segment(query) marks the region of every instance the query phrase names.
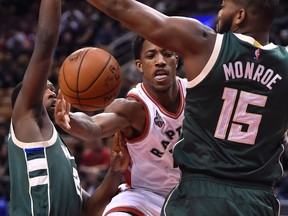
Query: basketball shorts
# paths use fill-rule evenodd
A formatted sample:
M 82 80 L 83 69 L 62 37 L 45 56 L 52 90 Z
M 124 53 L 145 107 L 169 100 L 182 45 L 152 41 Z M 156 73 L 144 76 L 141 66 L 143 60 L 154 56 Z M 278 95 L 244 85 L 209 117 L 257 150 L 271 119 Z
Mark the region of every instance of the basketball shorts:
M 152 192 L 141 189 L 134 189 L 130 188 L 121 192 L 114 197 L 113 197 L 111 201 L 106 207 L 104 211 L 103 216 L 106 216 L 113 212 L 127 212 L 131 214 L 129 215 L 140 216 L 160 216 L 161 211 L 165 198 Z
M 165 200 L 161 214 L 163 216 L 232 216 L 278 216 L 280 211 L 279 206 L 280 206 L 278 201 L 274 195 L 272 188 L 264 186 L 248 185 L 241 182 L 241 184 L 235 182 L 220 180 L 203 175 L 183 174 L 179 185 L 172 190 Z

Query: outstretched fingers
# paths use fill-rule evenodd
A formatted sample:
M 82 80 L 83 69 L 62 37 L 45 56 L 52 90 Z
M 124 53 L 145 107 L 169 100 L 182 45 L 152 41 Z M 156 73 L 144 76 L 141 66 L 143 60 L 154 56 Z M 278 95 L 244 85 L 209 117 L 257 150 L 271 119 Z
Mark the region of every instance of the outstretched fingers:
M 71 129 L 70 123 L 70 119 L 69 114 L 71 108 L 71 104 L 67 102 L 59 89 L 57 99 L 55 106 L 54 117 L 55 115 L 55 121 L 58 125 L 64 129 L 68 129 L 67 130 Z
M 121 133 L 122 132 L 117 132 L 114 136 L 112 143 L 111 152 L 111 167 L 114 172 L 124 172 L 127 168 L 130 162 L 130 157 L 126 144 L 124 137 Z

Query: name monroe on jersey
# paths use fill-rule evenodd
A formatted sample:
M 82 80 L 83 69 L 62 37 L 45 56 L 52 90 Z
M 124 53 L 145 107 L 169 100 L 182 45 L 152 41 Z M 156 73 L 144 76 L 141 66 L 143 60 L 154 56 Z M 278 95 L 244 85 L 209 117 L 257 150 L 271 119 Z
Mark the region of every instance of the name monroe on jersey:
M 232 62 L 223 65 L 224 72 L 226 81 L 227 80 L 236 79 L 242 78 L 251 80 L 260 83 L 265 86 L 270 90 L 272 90 L 274 85 L 280 80 L 282 79 L 282 77 L 271 69 L 267 68 L 263 65 L 254 63 L 255 62 L 247 62 L 235 61 L 237 62 Z

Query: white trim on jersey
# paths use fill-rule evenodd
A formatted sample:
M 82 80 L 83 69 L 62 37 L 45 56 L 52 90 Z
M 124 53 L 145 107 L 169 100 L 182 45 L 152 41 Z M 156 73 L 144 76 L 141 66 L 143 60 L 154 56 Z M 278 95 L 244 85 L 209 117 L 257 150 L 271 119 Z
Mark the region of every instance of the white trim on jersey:
M 41 185 L 45 185 L 49 183 L 49 179 L 47 175 L 43 176 L 39 176 L 35 177 L 29 179 L 30 187 L 38 186 Z
M 27 166 L 28 172 L 30 172 L 43 169 L 47 169 L 48 167 L 47 161 L 46 158 L 40 158 L 38 159 L 28 160 L 27 162 Z
M 254 46 L 259 47 L 256 45 L 254 45 L 260 43 L 258 42 L 253 38 L 249 36 L 237 33 L 234 33 L 235 36 L 241 40 L 249 43 Z M 272 44 L 274 43 L 269 43 L 269 44 L 262 46 L 262 45 L 258 48 L 265 50 L 270 50 L 278 47 L 276 46 L 278 45 Z
M 52 145 L 56 142 L 57 138 L 57 132 L 54 126 L 53 127 L 53 131 L 52 136 L 49 140 L 45 141 L 37 142 L 27 142 L 29 143 L 23 142 L 21 141 L 16 138 L 14 131 L 13 125 L 11 119 L 10 128 L 10 132 L 12 140 L 15 144 L 16 145 L 21 148 L 27 148 L 44 147 L 48 147 Z
M 191 81 L 187 83 L 187 88 L 192 88 L 199 84 L 210 72 L 212 68 L 216 62 L 217 59 L 221 49 L 223 39 L 223 35 L 221 34 L 217 34 L 214 48 L 209 60 L 208 61 L 206 65 L 203 69 L 198 76 Z

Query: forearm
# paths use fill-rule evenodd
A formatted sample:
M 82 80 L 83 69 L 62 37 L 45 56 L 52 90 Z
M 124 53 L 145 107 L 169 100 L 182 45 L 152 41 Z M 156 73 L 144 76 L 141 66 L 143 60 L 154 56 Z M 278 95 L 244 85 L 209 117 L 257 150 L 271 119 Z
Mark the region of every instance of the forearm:
M 90 141 L 94 139 L 98 139 L 100 137 L 101 133 L 101 128 L 93 121 L 91 117 L 83 113 L 78 112 L 74 113 L 69 112 L 70 121 L 70 125 L 71 127 L 72 128 L 64 130 L 68 133 L 73 136 L 86 141 Z
M 42 0 L 39 13 L 39 17 L 37 33 L 35 45 L 35 50 L 36 48 L 37 50 L 38 46 L 43 46 L 46 48 L 42 48 L 46 51 L 42 53 L 48 55 L 52 55 L 54 54 L 54 50 L 57 44 L 59 31 L 61 12 L 61 0 Z
M 39 12 L 39 16 L 37 28 L 37 32 L 33 52 L 31 57 L 23 79 L 23 86 L 22 90 L 23 96 L 21 96 L 22 103 L 21 101 L 22 110 L 26 110 L 29 109 L 34 111 L 43 105 L 43 100 L 44 84 L 46 87 L 46 83 L 51 71 L 50 70 L 56 45 L 58 40 L 59 29 L 61 14 L 61 0 L 41 0 Z

